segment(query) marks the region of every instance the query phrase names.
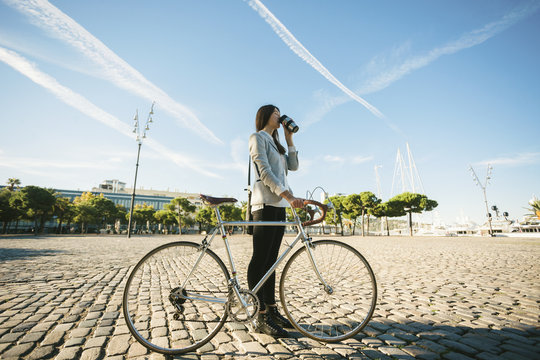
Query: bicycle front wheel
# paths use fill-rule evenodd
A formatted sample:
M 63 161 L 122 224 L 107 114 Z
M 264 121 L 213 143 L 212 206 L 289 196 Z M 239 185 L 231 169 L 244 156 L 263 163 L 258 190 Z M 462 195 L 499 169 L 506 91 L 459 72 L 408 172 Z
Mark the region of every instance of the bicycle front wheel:
M 169 355 L 179 354 L 195 350 L 208 342 L 222 327 L 227 317 L 226 306 L 229 274 L 221 259 L 213 252 L 208 249 L 203 253 L 199 244 L 181 241 L 163 245 L 153 250 L 140 260 L 129 275 L 123 295 L 123 311 L 128 328 L 135 339 L 150 350 Z
M 370 320 L 376 306 L 377 290 L 375 277 L 371 268 L 366 259 L 355 249 L 347 244 L 332 240 L 320 240 L 312 242 L 309 248 L 303 247 L 293 254 L 285 266 L 280 281 L 280 293 L 282 305 L 287 316 L 295 328 L 305 335 L 313 339 L 324 342 L 336 342 L 352 337 L 362 330 Z

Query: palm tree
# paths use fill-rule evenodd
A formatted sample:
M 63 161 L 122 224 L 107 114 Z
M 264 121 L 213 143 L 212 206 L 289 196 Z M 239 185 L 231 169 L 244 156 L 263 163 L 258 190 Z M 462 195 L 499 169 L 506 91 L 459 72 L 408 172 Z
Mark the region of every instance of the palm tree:
M 7 183 L 9 186 L 9 190 L 12 191 L 13 191 L 16 185 L 17 189 L 21 183 L 21 181 L 19 179 L 15 178 L 9 178 L 7 182 Z
M 539 200 L 535 197 L 533 197 L 529 202 L 530 206 L 531 204 L 531 209 L 528 209 L 533 213 L 530 215 L 536 215 L 540 220 L 540 200 Z

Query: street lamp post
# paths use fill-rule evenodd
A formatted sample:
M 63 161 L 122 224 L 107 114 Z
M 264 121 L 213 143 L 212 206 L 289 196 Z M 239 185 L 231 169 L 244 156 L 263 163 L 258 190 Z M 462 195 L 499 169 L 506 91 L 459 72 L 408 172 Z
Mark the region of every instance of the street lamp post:
M 483 193 L 484 201 L 486 209 L 486 215 L 488 219 L 489 228 L 489 232 L 490 236 L 494 236 L 492 225 L 491 220 L 492 222 L 491 214 L 489 211 L 489 209 L 486 192 L 486 188 L 489 183 L 490 178 L 491 180 L 491 175 L 493 167 L 489 164 L 488 163 L 486 177 L 484 184 L 481 183 L 472 166 L 469 167 L 470 172 L 471 171 L 473 179 L 476 185 L 477 185 L 482 188 Z
M 136 165 L 134 181 L 133 190 L 131 200 L 130 213 L 128 225 L 128 232 L 127 237 L 130 238 L 132 229 L 132 220 L 133 216 L 134 206 L 136 191 L 136 186 L 138 171 L 140 154 L 141 146 L 143 141 L 146 137 L 146 133 L 150 130 L 149 124 L 153 122 L 152 118 L 154 106 L 155 102 L 153 102 L 144 127 L 142 137 L 141 136 L 141 130 L 139 124 L 138 113 L 138 109 L 134 118 L 134 129 L 133 131 L 136 135 L 136 140 L 138 144 L 137 158 Z

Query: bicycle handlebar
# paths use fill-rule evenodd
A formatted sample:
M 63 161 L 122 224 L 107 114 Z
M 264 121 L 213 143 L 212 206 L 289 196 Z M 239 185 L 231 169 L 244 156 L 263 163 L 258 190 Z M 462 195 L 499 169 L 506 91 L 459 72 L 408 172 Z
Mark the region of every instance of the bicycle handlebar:
M 319 202 L 313 200 L 309 200 L 305 199 L 304 201 L 304 205 L 310 205 L 308 204 L 314 205 L 321 209 L 323 213 L 322 214 L 318 219 L 312 220 L 314 219 L 307 221 L 302 223 L 302 226 L 309 226 L 320 223 L 321 222 L 325 219 L 328 206 Z M 308 212 L 312 218 L 313 218 L 314 211 L 309 212 L 311 211 L 308 210 Z

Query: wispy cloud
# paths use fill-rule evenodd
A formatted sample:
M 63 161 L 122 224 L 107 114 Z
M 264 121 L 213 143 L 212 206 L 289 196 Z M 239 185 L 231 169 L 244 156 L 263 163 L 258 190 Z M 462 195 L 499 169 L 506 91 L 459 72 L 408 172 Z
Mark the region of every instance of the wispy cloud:
M 510 166 L 515 166 L 535 164 L 540 164 L 540 152 L 528 152 L 526 153 L 520 153 L 513 156 L 501 157 L 491 159 L 482 161 L 475 163 L 475 165 L 485 165 L 489 164 L 493 165 Z
M 397 60 L 400 64 L 388 67 L 384 70 L 378 72 L 366 81 L 356 89 L 356 93 L 363 95 L 374 93 L 382 90 L 414 71 L 427 66 L 442 56 L 456 53 L 483 43 L 489 39 L 536 12 L 540 7 L 540 2 L 533 2 L 514 9 L 500 19 L 496 21 L 489 23 L 482 27 L 466 33 L 457 39 L 435 48 L 423 54 L 402 60 Z M 326 114 L 336 107 L 350 101 L 349 97 L 341 96 L 330 96 L 322 92 L 314 94 L 322 104 L 307 116 L 310 119 L 308 125 L 315 123 L 323 119 Z M 403 57 L 410 44 L 408 43 L 394 50 L 392 56 L 399 59 Z M 377 56 L 367 65 L 370 69 L 375 63 L 379 64 L 383 64 L 387 63 L 386 59 Z
M 274 31 L 291 50 L 328 80 L 335 85 L 352 99 L 360 103 L 376 116 L 382 119 L 385 117 L 378 109 L 356 94 L 344 85 L 309 52 L 294 36 L 277 18 L 277 17 L 264 6 L 260 0 L 246 0 L 250 7 L 257 11 L 260 16 L 271 26 Z
M 96 65 L 92 62 L 83 57 L 79 56 L 76 58 L 69 58 L 67 51 L 59 52 L 45 41 L 43 37 L 38 36 L 34 33 L 30 36 L 26 33 L 16 33 L 0 28 L 0 46 L 13 50 L 20 54 L 41 62 L 46 62 L 61 67 L 65 69 L 83 74 L 87 76 L 98 77 L 101 70 L 96 70 Z
M 326 168 L 339 169 L 345 166 L 361 166 L 361 164 L 367 163 L 373 160 L 373 156 L 366 156 L 360 155 L 346 156 L 330 154 L 326 155 L 311 157 L 302 156 L 300 160 L 301 167 L 294 173 L 294 178 L 300 178 L 308 176 L 312 176 L 313 173 L 320 172 L 321 166 L 326 169 Z
M 354 164 L 359 164 L 371 161 L 373 160 L 373 156 L 356 156 L 351 159 L 351 162 Z
M 373 156 L 363 156 L 361 155 L 346 157 L 334 155 L 325 155 L 322 159 L 326 162 L 336 164 L 334 165 L 354 164 L 356 165 L 359 164 L 365 163 L 373 160 Z
M 162 90 L 152 83 L 79 24 L 47 1 L 43 0 L 30 0 L 26 1 L 10 0 L 3 0 L 8 4 L 28 16 L 35 25 L 45 30 L 51 35 L 64 41 L 75 48 L 99 66 L 102 71 L 101 77 L 113 83 L 120 88 L 127 90 L 150 101 L 156 101 L 159 107 L 175 117 L 181 125 L 195 132 L 205 139 L 218 143 L 223 143 L 198 118 L 190 109 L 174 100 Z
M 407 59 L 402 63 L 385 71 L 370 79 L 356 91 L 361 94 L 370 94 L 382 90 L 409 73 L 428 65 L 442 56 L 453 54 L 465 49 L 471 48 L 484 42 L 515 24 L 537 11 L 540 7 L 540 2 L 535 2 L 514 9 L 499 20 L 489 23 L 482 27 L 466 33 L 456 40 L 447 43 L 442 46 L 435 48 L 424 54 Z
M 329 113 L 335 108 L 341 105 L 350 101 L 350 98 L 343 96 L 333 96 L 329 94 L 324 90 L 319 90 L 314 93 L 314 98 L 316 99 L 318 106 L 315 106 L 305 117 L 304 126 L 309 126 L 316 123 L 320 121 Z
M 326 162 L 337 164 L 342 164 L 345 162 L 345 158 L 341 157 L 342 156 L 330 155 L 325 155 L 322 159 Z
M 230 143 L 231 149 L 231 157 L 233 161 L 231 165 L 232 168 L 239 170 L 247 174 L 248 162 L 249 157 L 248 156 L 248 144 L 244 139 L 240 138 L 236 138 Z
M 66 104 L 76 109 L 91 118 L 94 119 L 126 136 L 135 139 L 131 127 L 121 121 L 117 118 L 98 107 L 81 95 L 62 85 L 54 78 L 38 69 L 37 66 L 15 52 L 4 48 L 0 47 L 0 61 L 5 63 L 31 80 L 49 91 Z M 155 140 L 148 138 L 146 144 L 151 148 L 165 157 L 171 160 L 179 166 L 190 168 L 207 176 L 218 177 L 217 175 L 199 166 L 195 160 L 183 155 L 173 152 Z
M 108 159 L 104 161 L 86 161 L 79 159 L 76 161 L 70 161 L 62 160 L 58 161 L 49 159 L 14 156 L 5 156 L 4 151 L 0 150 L 0 168 L 7 168 L 16 170 L 22 173 L 44 177 L 50 177 L 53 173 L 55 177 L 64 170 L 66 171 L 66 175 L 73 172 L 73 170 L 115 170 L 118 166 L 113 159 Z
M 0 156 L 0 166 L 14 168 L 30 168 L 34 169 L 38 168 L 47 169 L 111 169 L 115 168 L 112 163 L 108 164 L 101 161 L 97 162 L 71 161 L 63 161 L 45 160 L 41 158 L 15 157 L 9 157 Z
M 201 161 L 200 165 L 206 168 L 210 168 L 216 171 L 229 174 L 231 171 L 235 173 L 241 173 L 242 175 L 247 177 L 248 165 L 248 146 L 245 140 L 240 138 L 236 138 L 229 143 L 230 147 L 229 158 L 223 158 L 220 160 L 213 160 L 210 162 Z

